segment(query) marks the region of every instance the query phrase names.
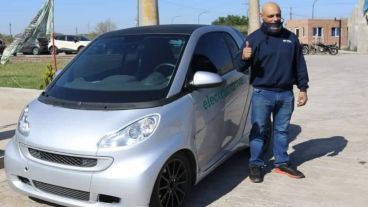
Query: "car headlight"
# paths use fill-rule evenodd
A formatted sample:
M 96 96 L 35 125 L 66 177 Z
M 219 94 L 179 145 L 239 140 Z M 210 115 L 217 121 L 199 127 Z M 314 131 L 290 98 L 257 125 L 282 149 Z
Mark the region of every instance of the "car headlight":
M 143 141 L 150 137 L 155 131 L 159 123 L 160 119 L 159 114 L 153 114 L 140 119 L 125 127 L 117 131 L 102 137 L 98 144 L 98 147 L 105 148 L 126 146 L 138 143 Z
M 24 136 L 28 136 L 30 132 L 30 124 L 28 120 L 28 110 L 29 112 L 28 105 L 22 112 L 19 118 L 18 124 L 17 127 L 17 131 Z

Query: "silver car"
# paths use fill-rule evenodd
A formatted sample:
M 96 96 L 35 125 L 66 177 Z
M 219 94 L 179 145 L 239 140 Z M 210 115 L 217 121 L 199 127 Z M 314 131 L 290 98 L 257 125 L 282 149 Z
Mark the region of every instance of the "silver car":
M 236 71 L 236 58 L 244 39 L 241 33 L 233 28 L 222 26 L 184 25 L 162 25 L 126 29 L 105 34 L 93 41 L 86 49 L 73 59 L 44 92 L 24 109 L 20 117 L 15 136 L 6 147 L 5 162 L 6 175 L 11 186 L 20 192 L 38 199 L 66 206 L 107 206 L 111 207 L 120 206 L 181 206 L 192 185 L 196 184 L 235 152 L 248 145 L 249 123 L 249 74 Z

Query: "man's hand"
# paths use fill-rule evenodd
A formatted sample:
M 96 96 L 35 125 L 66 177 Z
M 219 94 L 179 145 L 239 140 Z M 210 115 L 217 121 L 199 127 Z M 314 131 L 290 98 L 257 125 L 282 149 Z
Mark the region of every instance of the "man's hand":
M 298 107 L 303 106 L 307 103 L 308 99 L 307 92 L 305 91 L 300 91 L 298 96 L 297 105 Z
M 242 59 L 245 60 L 249 60 L 252 56 L 252 48 L 250 46 L 248 41 L 246 41 L 246 44 L 244 48 L 243 47 Z

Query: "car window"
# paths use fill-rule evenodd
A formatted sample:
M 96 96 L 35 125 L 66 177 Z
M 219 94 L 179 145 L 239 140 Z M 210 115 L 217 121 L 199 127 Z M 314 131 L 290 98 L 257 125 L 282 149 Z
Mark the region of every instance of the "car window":
M 169 90 L 174 74 L 187 41 L 188 35 L 176 35 L 131 35 L 99 38 L 95 41 L 85 50 L 66 68 L 63 74 L 49 90 L 48 93 L 53 97 L 65 100 L 76 101 L 113 103 L 142 102 L 157 100 L 165 98 Z
M 200 38 L 198 42 L 194 53 L 191 62 L 191 69 L 193 74 L 198 71 L 205 71 L 217 73 L 221 75 L 224 74 L 230 70 L 233 69 L 233 65 L 232 58 L 230 54 L 229 49 L 223 37 L 222 33 L 216 33 L 209 33 L 204 35 Z
M 81 36 L 79 37 L 80 41 L 91 41 L 89 39 L 83 36 Z
M 67 36 L 67 39 L 65 40 L 70 41 L 75 41 L 76 39 L 76 37 L 74 36 Z
M 239 48 L 237 44 L 233 38 L 234 37 L 232 37 L 228 34 L 227 33 L 223 33 L 223 35 L 228 46 L 230 50 L 232 57 L 233 58 L 235 58 L 238 52 L 239 52 Z
M 59 40 L 65 40 L 65 36 L 61 35 L 62 36 L 56 36 L 56 38 L 54 39 Z

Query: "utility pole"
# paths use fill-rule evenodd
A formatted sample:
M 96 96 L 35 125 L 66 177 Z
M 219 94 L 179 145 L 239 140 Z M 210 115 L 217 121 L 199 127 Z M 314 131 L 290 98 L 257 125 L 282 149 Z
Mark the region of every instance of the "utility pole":
M 12 37 L 12 26 L 10 22 L 9 25 L 10 37 Z
M 154 25 L 158 25 L 159 23 L 158 1 L 159 0 L 138 0 L 139 14 L 138 24 L 139 26 Z
M 314 10 L 315 4 L 317 1 L 318 0 L 314 0 L 312 7 L 312 19 L 314 19 Z
M 289 15 L 291 21 L 292 19 L 292 13 L 293 15 L 292 11 L 292 7 L 290 7 L 290 14 Z
M 260 13 L 259 0 L 248 0 L 249 8 L 248 6 L 249 22 L 248 35 L 256 30 L 260 27 Z

